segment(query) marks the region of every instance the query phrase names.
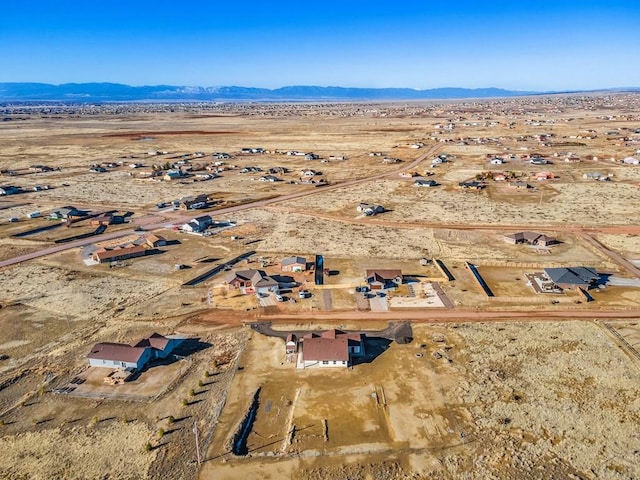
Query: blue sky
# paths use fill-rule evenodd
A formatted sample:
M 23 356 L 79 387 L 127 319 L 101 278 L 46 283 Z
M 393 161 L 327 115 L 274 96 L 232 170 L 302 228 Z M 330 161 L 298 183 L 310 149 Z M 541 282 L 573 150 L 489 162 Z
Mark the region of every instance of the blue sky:
M 640 1 L 540 0 L 484 1 L 383 1 L 383 6 L 370 1 L 249 1 L 81 0 L 0 0 L 0 82 L 27 81 L 53 83 L 102 81 L 142 85 L 168 84 L 209 86 L 232 85 L 273 88 L 288 85 L 433 88 L 442 87 L 497 87 L 520 90 L 553 90 L 640 86 Z

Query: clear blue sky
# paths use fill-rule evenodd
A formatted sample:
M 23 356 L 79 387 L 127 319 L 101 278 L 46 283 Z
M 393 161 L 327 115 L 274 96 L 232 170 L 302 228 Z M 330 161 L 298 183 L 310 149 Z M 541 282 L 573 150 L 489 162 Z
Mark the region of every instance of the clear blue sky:
M 287 85 L 432 88 L 439 87 L 497 87 L 521 90 L 590 89 L 611 87 L 640 86 L 640 0 L 572 0 L 420 1 L 382 0 L 383 6 L 367 0 L 283 1 L 48 0 L 0 0 L 0 82 L 27 81 L 54 83 L 102 81 L 142 85 L 168 84 L 209 86 L 232 85 L 274 88 Z

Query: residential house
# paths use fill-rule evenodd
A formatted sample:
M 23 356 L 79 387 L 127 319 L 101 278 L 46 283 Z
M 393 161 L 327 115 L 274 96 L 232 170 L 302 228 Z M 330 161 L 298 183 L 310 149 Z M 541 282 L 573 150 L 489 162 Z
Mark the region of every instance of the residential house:
M 179 170 L 169 169 L 171 170 L 167 170 L 163 176 L 163 179 L 168 181 L 173 180 L 175 180 L 183 177 L 184 176 L 184 172 L 183 171 L 178 169 Z
M 534 157 L 530 159 L 529 163 L 535 165 L 545 165 L 549 163 L 548 160 L 540 157 Z
M 375 215 L 379 213 L 383 213 L 385 210 L 383 206 L 381 205 L 374 204 L 360 203 L 356 209 L 358 212 L 362 213 L 367 216 Z
M 475 181 L 459 182 L 458 186 L 463 189 L 481 190 L 482 189 L 486 186 L 484 183 L 473 180 Z
M 200 233 L 204 232 L 207 228 L 213 224 L 213 220 L 211 216 L 205 215 L 193 219 L 186 224 L 181 227 L 181 230 L 191 233 Z
M 302 357 L 301 361 L 303 368 L 316 367 L 348 367 L 352 362 L 352 358 L 364 356 L 364 338 L 362 334 L 358 333 L 347 333 L 333 329 L 325 332 L 319 335 L 315 333 L 309 333 L 302 338 Z
M 163 237 L 159 235 L 151 234 L 147 236 L 145 240 L 147 245 L 151 248 L 156 248 L 162 246 L 166 246 L 167 244 L 167 240 Z
M 383 290 L 396 288 L 402 284 L 403 278 L 402 271 L 398 269 L 367 269 L 365 272 L 365 279 L 371 290 Z
M 555 238 L 547 236 L 547 235 L 529 231 L 519 232 L 514 234 L 508 235 L 503 236 L 503 239 L 509 243 L 515 244 L 519 244 L 523 243 L 531 245 L 542 246 L 550 246 L 555 244 L 559 242 Z
M 500 158 L 496 157 L 490 160 L 490 164 L 495 165 L 500 165 L 504 163 L 504 160 Z
M 249 270 L 230 272 L 225 279 L 229 288 L 238 289 L 244 294 L 263 293 L 275 292 L 279 290 L 279 283 L 261 270 L 249 269 Z
M 595 269 L 591 267 L 578 266 L 576 267 L 545 268 L 544 271 L 547 276 L 554 284 L 563 289 L 578 288 L 588 289 L 596 284 L 600 277 L 597 273 Z
M 534 174 L 534 178 L 538 181 L 540 181 L 551 180 L 555 178 L 554 174 L 550 172 L 538 172 Z
M 49 214 L 49 218 L 54 219 L 68 219 L 80 217 L 87 217 L 87 212 L 78 209 L 72 206 L 66 206 L 53 211 Z
M 261 176 L 259 179 L 259 181 L 266 182 L 270 182 L 272 183 L 280 181 L 280 178 L 276 177 L 278 176 L 270 175 L 264 175 L 266 176 Z
M 425 180 L 419 179 L 414 181 L 414 185 L 418 187 L 434 187 L 439 185 L 436 181 L 432 180 Z
M 302 177 L 306 177 L 308 178 L 313 177 L 319 175 L 321 175 L 321 173 L 314 170 L 309 169 L 305 169 L 300 172 L 300 174 Z
M 104 342 L 95 344 L 92 348 L 88 355 L 89 365 L 95 367 L 101 367 L 139 370 L 143 368 L 151 361 L 166 358 L 173 353 L 178 346 L 184 341 L 184 337 L 174 336 L 164 336 L 154 332 L 153 334 L 140 340 L 136 343 L 130 344 Z
M 132 246 L 116 247 L 112 249 L 107 249 L 103 248 L 99 249 L 93 253 L 92 257 L 96 262 L 102 263 L 120 261 L 147 255 L 147 248 L 142 245 L 130 245 Z
M 291 256 L 283 259 L 281 263 L 281 270 L 284 272 L 301 272 L 306 271 L 307 261 L 305 257 L 295 256 Z

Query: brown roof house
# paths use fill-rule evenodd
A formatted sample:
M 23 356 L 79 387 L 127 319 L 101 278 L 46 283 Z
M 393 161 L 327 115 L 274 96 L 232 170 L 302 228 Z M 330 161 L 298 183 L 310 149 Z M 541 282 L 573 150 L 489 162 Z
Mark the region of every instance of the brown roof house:
M 247 270 L 231 272 L 224 278 L 230 288 L 240 289 L 243 294 L 264 293 L 275 292 L 279 290 L 279 283 L 264 272 L 265 271 L 251 269 Z
M 376 290 L 393 289 L 402 284 L 403 276 L 401 270 L 397 269 L 378 270 L 378 269 L 365 270 L 365 279 L 371 289 Z
M 166 246 L 167 244 L 167 240 L 163 237 L 159 235 L 151 234 L 146 237 L 146 241 L 147 245 L 151 248 L 156 248 L 160 246 Z
M 287 257 L 282 260 L 281 265 L 281 270 L 284 272 L 302 272 L 306 270 L 307 263 L 306 258 L 298 256 L 293 256 L 291 257 Z
M 88 355 L 89 365 L 95 367 L 119 368 L 124 369 L 142 369 L 148 363 L 153 360 L 166 358 L 184 341 L 184 337 L 172 336 L 164 336 L 154 332 L 153 334 L 140 340 L 133 344 L 128 344 L 105 342 L 95 344 Z
M 102 248 L 93 253 L 93 259 L 100 263 L 120 261 L 132 258 L 143 256 L 147 254 L 147 247 L 140 245 L 131 245 L 133 246 L 118 247 L 111 249 Z
M 529 231 L 521 232 L 513 234 L 504 236 L 503 239 L 509 243 L 518 244 L 524 243 L 530 245 L 545 246 L 549 246 L 558 243 L 556 239 L 543 234 L 538 233 Z
M 313 333 L 305 335 L 302 340 L 302 359 L 300 363 L 302 368 L 317 367 L 346 367 L 350 365 L 352 356 L 364 356 L 364 346 L 363 335 L 359 333 L 345 333 L 335 329 L 324 332 L 320 335 Z

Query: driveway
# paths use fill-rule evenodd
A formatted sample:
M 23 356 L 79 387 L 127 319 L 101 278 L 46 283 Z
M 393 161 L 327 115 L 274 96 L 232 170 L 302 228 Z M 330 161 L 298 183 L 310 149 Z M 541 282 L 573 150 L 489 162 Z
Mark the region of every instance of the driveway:
M 388 305 L 386 293 L 384 297 L 381 297 L 376 294 L 376 295 L 369 298 L 370 308 L 372 312 L 384 312 L 388 311 Z

